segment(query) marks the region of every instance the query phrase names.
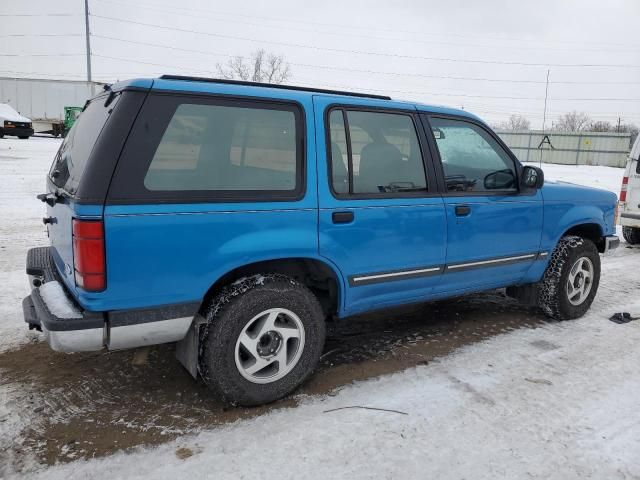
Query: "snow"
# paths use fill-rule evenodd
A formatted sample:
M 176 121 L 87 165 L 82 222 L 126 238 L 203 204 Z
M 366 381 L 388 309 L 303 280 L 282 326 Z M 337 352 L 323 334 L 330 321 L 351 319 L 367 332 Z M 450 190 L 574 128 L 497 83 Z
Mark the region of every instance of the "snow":
M 640 315 L 639 282 L 640 250 L 622 247 L 612 255 L 603 258 L 601 288 L 589 313 L 580 320 L 548 324 L 536 329 L 520 329 L 462 349 L 429 364 L 398 373 L 348 385 L 329 396 L 299 397 L 299 405 L 179 438 L 158 447 L 143 448 L 98 459 L 82 460 L 27 472 L 33 478 L 54 479 L 217 478 L 305 478 L 309 480 L 332 478 L 403 478 L 472 479 L 516 478 L 565 479 L 640 478 L 640 416 L 637 405 L 640 394 L 640 321 L 619 325 L 606 320 L 613 312 L 626 311 Z M 0 349 L 15 348 L 32 338 L 23 322 L 20 301 L 29 291 L 23 268 L 27 248 L 46 244 L 46 234 L 41 222 L 45 207 L 33 197 L 43 191 L 44 175 L 60 141 L 34 137 L 27 141 L 0 139 L 0 267 Z M 623 170 L 604 167 L 543 165 L 547 178 L 570 181 L 618 191 Z M 29 414 L 15 400 L 14 390 L 25 387 L 0 382 L 0 457 L 6 444 L 29 422 Z M 328 410 L 349 406 L 367 406 L 396 410 L 407 414 L 361 409 Z M 181 451 L 190 451 L 192 455 L 177 455 Z
M 23 298 L 29 294 L 30 289 L 25 272 L 25 259 L 29 248 L 47 245 L 48 241 L 42 219 L 46 213 L 45 204 L 35 199 L 36 195 L 45 191 L 45 175 L 62 140 L 57 139 L 33 137 L 27 140 L 4 137 L 0 143 L 0 279 L 0 352 L 24 343 L 35 335 L 26 332 L 21 303 Z
M 50 281 L 39 287 L 39 292 L 44 302 L 52 314 L 62 319 L 79 318 L 82 316 L 81 312 L 69 301 L 61 285 L 56 281 Z
M 545 180 L 567 182 L 591 187 L 604 189 L 619 194 L 623 175 L 625 169 L 605 166 L 562 165 L 542 163 L 541 167 L 545 174 Z M 541 166 L 537 163 L 528 163 L 528 165 Z
M 265 478 L 277 474 L 279 478 L 325 479 L 330 478 L 468 478 L 479 479 L 512 478 L 576 479 L 581 478 L 638 478 L 640 472 L 640 416 L 637 409 L 640 381 L 637 371 L 640 360 L 640 320 L 617 326 L 606 318 L 618 310 L 640 312 L 640 301 L 627 295 L 640 287 L 639 281 L 624 275 L 631 266 L 640 267 L 640 252 L 626 249 L 604 261 L 601 289 L 589 315 L 577 321 L 551 323 L 542 328 L 516 331 L 462 349 L 456 354 L 404 372 L 347 386 L 335 396 L 304 398 L 301 405 L 179 439 L 159 447 L 118 454 L 106 458 L 57 466 L 40 473 L 36 478 L 58 479 L 83 478 L 148 478 L 167 479 L 214 476 L 218 478 Z M 408 415 L 370 410 L 348 409 L 325 413 L 329 409 L 356 405 L 398 410 Z M 180 459 L 175 452 L 184 447 L 195 453 L 187 459 Z

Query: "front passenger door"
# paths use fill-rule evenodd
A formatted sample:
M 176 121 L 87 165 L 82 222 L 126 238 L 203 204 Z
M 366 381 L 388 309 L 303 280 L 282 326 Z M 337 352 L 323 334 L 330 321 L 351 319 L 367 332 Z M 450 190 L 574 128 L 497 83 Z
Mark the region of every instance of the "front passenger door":
M 502 287 L 519 282 L 533 263 L 538 260 L 543 218 L 543 206 L 541 193 L 519 193 L 518 163 L 485 126 L 472 120 L 457 117 L 431 116 L 426 123 L 439 159 L 436 163 L 441 170 L 441 189 L 443 194 L 447 219 L 447 243 L 446 266 L 443 282 L 436 289 L 440 292 L 460 292 Z

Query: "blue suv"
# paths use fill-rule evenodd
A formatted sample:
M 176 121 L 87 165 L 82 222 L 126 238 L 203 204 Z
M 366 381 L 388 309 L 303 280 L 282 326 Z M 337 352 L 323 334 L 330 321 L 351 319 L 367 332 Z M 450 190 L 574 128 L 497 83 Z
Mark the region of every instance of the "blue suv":
M 616 196 L 610 192 L 567 184 L 545 183 L 540 168 L 522 165 L 485 123 L 468 112 L 364 94 L 165 75 L 158 79 L 138 79 L 115 84 L 88 102 L 57 153 L 47 177 L 48 191 L 38 197 L 47 204 L 46 224 L 52 246 L 30 250 L 26 261 L 33 292 L 23 301 L 24 318 L 31 328 L 42 330 L 52 348 L 63 352 L 123 349 L 177 341 L 176 354 L 187 369 L 232 404 L 255 405 L 281 398 L 299 386 L 314 370 L 323 348 L 326 320 L 389 307 L 506 287 L 507 293 L 559 320 L 581 317 L 591 305 L 599 285 L 600 254 L 618 246 L 614 223 Z

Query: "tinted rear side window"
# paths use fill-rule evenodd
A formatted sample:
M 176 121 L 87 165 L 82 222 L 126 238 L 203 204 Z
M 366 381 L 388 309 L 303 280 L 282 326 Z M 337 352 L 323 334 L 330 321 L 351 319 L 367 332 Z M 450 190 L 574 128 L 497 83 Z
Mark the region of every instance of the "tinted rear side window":
M 412 116 L 403 113 L 372 111 L 363 111 L 335 109 L 329 114 L 330 148 L 332 183 L 335 194 L 401 196 L 407 193 L 427 192 L 427 182 L 423 159 L 417 133 Z
M 155 152 L 144 180 L 144 185 L 147 189 L 164 191 L 169 190 L 276 190 L 293 191 L 296 186 L 296 128 L 294 112 L 261 108 L 244 108 L 214 105 L 181 104 L 175 111 Z
M 94 145 L 109 117 L 118 102 L 119 96 L 117 96 L 105 107 L 106 96 L 102 96 L 92 100 L 81 113 L 68 133 L 57 153 L 49 174 L 54 185 L 65 190 L 71 194 L 75 193 Z
M 155 201 L 177 203 L 216 201 L 264 201 L 297 199 L 304 193 L 304 119 L 301 107 L 291 102 L 236 99 L 174 95 L 159 93 L 148 97 L 135 124 L 121 158 L 109 194 L 109 201 L 118 203 Z

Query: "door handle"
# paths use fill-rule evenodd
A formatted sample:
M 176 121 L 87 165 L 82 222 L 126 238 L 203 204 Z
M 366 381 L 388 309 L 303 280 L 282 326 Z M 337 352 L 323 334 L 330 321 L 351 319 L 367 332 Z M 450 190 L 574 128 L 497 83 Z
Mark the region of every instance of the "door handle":
M 455 212 L 456 216 L 468 216 L 471 212 L 471 207 L 468 205 L 456 205 L 455 208 Z
M 332 215 L 332 220 L 334 224 L 340 224 L 349 223 L 353 221 L 354 219 L 354 213 L 351 211 L 343 211 L 341 212 L 333 212 Z

